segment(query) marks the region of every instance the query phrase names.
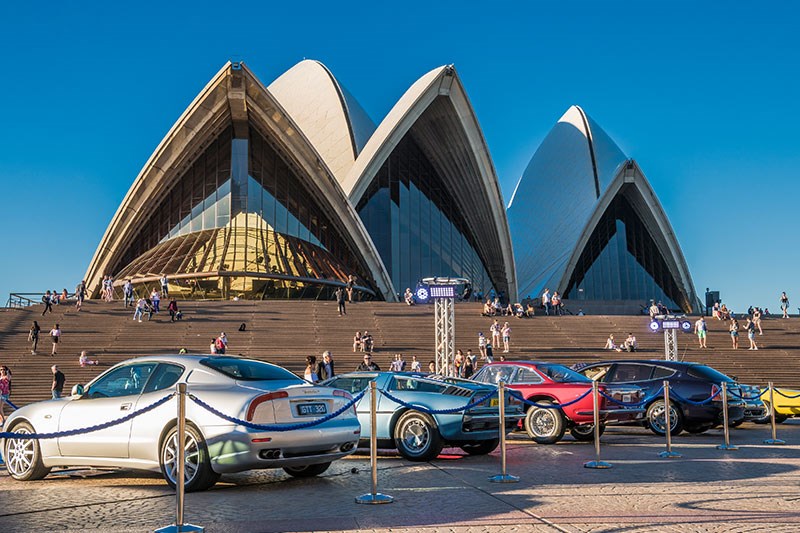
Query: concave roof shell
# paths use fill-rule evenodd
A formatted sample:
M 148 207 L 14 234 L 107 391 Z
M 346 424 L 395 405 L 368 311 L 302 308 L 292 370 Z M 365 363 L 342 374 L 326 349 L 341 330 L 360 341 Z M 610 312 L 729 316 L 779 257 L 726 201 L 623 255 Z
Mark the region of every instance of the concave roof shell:
M 574 270 L 576 262 L 598 222 L 616 195 L 624 192 L 633 202 L 639 215 L 647 225 L 679 286 L 693 307 L 696 300 L 694 287 L 680 247 L 670 224 L 651 186 L 635 162 L 629 160 L 609 136 L 579 106 L 571 106 L 543 140 L 517 184 L 507 210 L 510 229 L 513 240 L 520 295 L 536 297 L 546 288 L 563 292 Z M 634 188 L 622 188 L 630 184 Z
M 85 275 L 90 294 L 97 295 L 101 280 L 118 262 L 136 233 L 148 221 L 148 210 L 159 196 L 173 187 L 194 159 L 221 131 L 232 123 L 238 138 L 251 123 L 264 134 L 268 134 L 287 156 L 297 176 L 303 176 L 316 201 L 328 211 L 338 230 L 349 242 L 350 248 L 359 254 L 367 272 L 372 274 L 375 285 L 387 300 L 396 300 L 389 277 L 367 232 L 327 164 L 289 114 L 243 63 L 232 64 L 228 61 L 197 96 L 169 131 L 144 166 L 121 203 L 99 244 Z
M 447 183 L 478 245 L 478 252 L 488 273 L 495 282 L 498 290 L 506 292 L 512 298 L 516 298 L 517 292 L 512 245 L 502 197 L 496 173 L 484 138 L 473 109 L 453 65 L 437 67 L 419 78 L 402 96 L 379 125 L 343 181 L 342 186 L 353 205 L 357 205 L 381 167 L 406 134 L 410 133 Z

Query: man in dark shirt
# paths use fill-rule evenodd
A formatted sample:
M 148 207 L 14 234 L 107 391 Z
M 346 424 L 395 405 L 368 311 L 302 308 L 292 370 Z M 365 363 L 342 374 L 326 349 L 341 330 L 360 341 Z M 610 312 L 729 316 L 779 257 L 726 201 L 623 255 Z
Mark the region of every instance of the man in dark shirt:
M 363 360 L 356 369 L 356 371 L 380 371 L 378 364 L 371 361 L 371 355 L 367 353 L 364 356 Z
M 65 383 L 65 375 L 59 370 L 57 365 L 53 365 L 51 368 L 53 375 L 53 381 L 51 387 L 52 394 L 52 398 L 55 399 L 61 398 L 63 392 L 63 388 Z
M 326 380 L 330 378 L 335 376 L 335 367 L 331 352 L 326 350 L 322 355 L 322 361 L 318 364 L 317 373 L 319 380 Z
M 345 291 L 342 287 L 338 287 L 335 292 L 335 295 L 338 307 L 338 312 L 339 316 L 346 315 L 345 304 L 346 298 Z

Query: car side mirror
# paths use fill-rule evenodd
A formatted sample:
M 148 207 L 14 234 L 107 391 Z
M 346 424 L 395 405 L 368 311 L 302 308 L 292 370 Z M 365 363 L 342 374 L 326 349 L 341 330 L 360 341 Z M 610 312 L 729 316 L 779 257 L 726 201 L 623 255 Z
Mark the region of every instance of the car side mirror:
M 736 376 L 732 376 L 732 380 L 736 382 L 738 382 L 738 377 Z
M 83 384 L 77 384 L 72 387 L 71 391 L 71 395 L 76 396 L 82 396 L 85 392 Z

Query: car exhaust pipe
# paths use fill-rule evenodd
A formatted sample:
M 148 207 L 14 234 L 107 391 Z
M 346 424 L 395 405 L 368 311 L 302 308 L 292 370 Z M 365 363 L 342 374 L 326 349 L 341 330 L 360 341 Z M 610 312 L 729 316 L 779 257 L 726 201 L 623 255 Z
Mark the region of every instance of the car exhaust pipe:
M 261 450 L 259 453 L 260 458 L 270 460 L 279 459 L 281 455 L 281 449 L 269 449 L 267 450 Z
M 351 442 L 343 444 L 340 448 L 340 451 L 345 452 L 349 452 L 355 448 L 355 443 Z

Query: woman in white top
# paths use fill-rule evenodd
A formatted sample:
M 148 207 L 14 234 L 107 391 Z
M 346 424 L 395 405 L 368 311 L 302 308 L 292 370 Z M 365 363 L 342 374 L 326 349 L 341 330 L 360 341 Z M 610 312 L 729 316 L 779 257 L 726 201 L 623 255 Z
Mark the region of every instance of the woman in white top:
M 89 359 L 86 350 L 82 351 L 79 357 L 79 363 L 81 367 L 84 367 L 88 365 L 98 365 L 100 361 Z
M 412 355 L 412 359 L 410 368 L 412 372 L 421 372 L 421 363 L 417 360 L 416 356 Z
M 614 341 L 614 339 L 613 334 L 610 334 L 608 338 L 605 346 L 604 349 L 611 350 L 615 350 L 617 347 Z
M 54 356 L 57 354 L 57 347 L 60 340 L 61 332 L 59 324 L 55 324 L 54 328 L 50 332 L 51 339 L 52 343 L 52 350 L 51 355 Z
M 501 330 L 503 344 L 504 348 L 503 353 L 509 353 L 510 341 L 510 335 L 511 329 L 509 323 L 505 322 Z
M 306 356 L 307 365 L 304 374 L 304 379 L 311 383 L 316 383 L 319 379 L 316 370 L 316 357 L 312 355 Z
M 160 296 L 158 291 L 154 288 L 151 294 L 151 301 L 153 306 L 153 310 L 156 314 L 159 313 L 160 300 Z

